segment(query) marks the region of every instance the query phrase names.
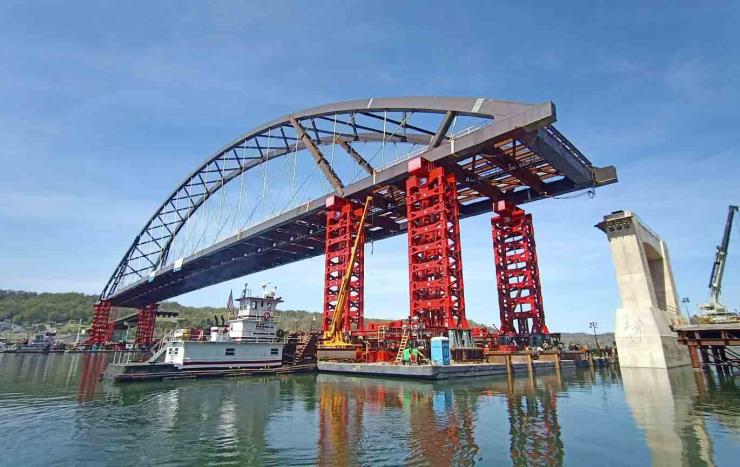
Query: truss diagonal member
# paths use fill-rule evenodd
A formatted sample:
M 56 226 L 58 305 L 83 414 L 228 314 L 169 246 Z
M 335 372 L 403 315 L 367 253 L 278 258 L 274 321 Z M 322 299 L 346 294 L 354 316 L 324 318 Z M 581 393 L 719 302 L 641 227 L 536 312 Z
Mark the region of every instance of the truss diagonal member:
M 355 150 L 351 146 L 349 143 L 338 137 L 335 140 L 350 157 L 359 165 L 370 175 L 375 174 L 375 169 L 368 163 L 366 159 Z
M 515 158 L 507 154 L 498 148 L 494 147 L 481 154 L 485 159 L 530 187 L 539 194 L 544 194 L 546 190 L 544 184 L 537 174 L 526 168 L 521 167 L 518 163 Z
M 438 128 L 429 145 L 430 148 L 434 148 L 440 145 L 443 139 L 446 135 L 456 115 L 456 112 L 448 111 L 445 115 Z
M 299 137 L 314 158 L 317 164 L 322 171 L 324 175 L 332 186 L 340 195 L 343 194 L 343 190 L 344 186 L 336 173 L 311 138 L 307 134 L 305 130 L 295 117 L 291 116 L 289 120 Z
M 484 181 L 474 173 L 462 168 L 455 161 L 446 161 L 442 164 L 447 170 L 454 174 L 457 179 L 457 182 L 470 187 L 482 195 L 487 197 L 494 201 L 504 199 L 504 193 L 497 187 L 489 184 Z

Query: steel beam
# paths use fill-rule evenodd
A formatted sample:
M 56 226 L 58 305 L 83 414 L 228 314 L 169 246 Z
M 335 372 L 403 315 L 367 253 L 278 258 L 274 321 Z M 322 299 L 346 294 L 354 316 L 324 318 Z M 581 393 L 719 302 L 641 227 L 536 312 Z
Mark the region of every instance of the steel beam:
M 544 182 L 534 173 L 528 169 L 520 167 L 516 159 L 499 149 L 494 147 L 490 154 L 482 153 L 481 156 L 504 171 L 508 173 L 540 194 L 545 194 L 545 189 Z
M 289 121 L 297 133 L 300 139 L 305 145 L 314 158 L 317 164 L 335 191 L 342 195 L 344 186 L 334 170 L 313 141 L 307 134 L 303 126 L 299 123 L 297 119 L 291 116 Z
M 497 187 L 483 181 L 474 173 L 459 166 L 456 162 L 448 160 L 441 164 L 456 176 L 458 183 L 468 186 L 482 195 L 487 197 L 494 201 L 499 200 L 504 198 L 504 193 Z
M 429 144 L 429 148 L 434 148 L 438 146 L 446 135 L 456 115 L 454 111 L 448 111 L 439 126 L 435 134 L 432 138 Z
M 369 175 L 373 175 L 375 173 L 375 169 L 356 151 L 354 150 L 348 142 L 342 139 L 337 138 L 335 141 L 339 144 L 346 153 L 351 156 L 353 160 L 365 170 Z

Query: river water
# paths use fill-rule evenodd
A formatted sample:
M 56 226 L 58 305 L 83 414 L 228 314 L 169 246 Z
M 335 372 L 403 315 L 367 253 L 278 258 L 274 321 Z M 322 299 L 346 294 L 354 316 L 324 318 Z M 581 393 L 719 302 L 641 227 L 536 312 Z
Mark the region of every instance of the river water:
M 615 369 L 575 370 L 509 379 L 504 377 L 468 379 L 455 382 L 425 382 L 317 375 L 113 384 L 96 380 L 107 363 L 107 355 L 66 355 L 0 354 L 0 465 L 193 465 L 216 464 L 253 465 L 566 465 L 738 465 L 740 457 L 740 383 L 737 378 L 702 377 L 689 369 L 667 371 Z

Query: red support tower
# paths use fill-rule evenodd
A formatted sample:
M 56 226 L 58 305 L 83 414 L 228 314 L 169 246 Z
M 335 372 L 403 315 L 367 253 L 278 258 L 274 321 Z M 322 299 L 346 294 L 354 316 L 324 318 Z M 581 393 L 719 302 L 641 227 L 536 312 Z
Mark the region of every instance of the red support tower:
M 135 342 L 137 345 L 146 347 L 151 346 L 153 342 L 156 314 L 158 307 L 157 303 L 140 308 L 138 318 L 137 332 Z
M 363 210 L 363 206 L 337 196 L 329 196 L 326 201 L 325 274 L 324 300 L 322 329 L 325 331 L 329 329 L 336 306 L 342 277 L 346 270 L 356 236 Z M 345 305 L 343 331 L 364 331 L 364 250 L 365 234 L 363 230 L 349 285 L 349 294 Z
M 501 325 L 500 330 L 501 334 L 521 338 L 528 338 L 534 335 L 545 335 L 549 334 L 545 321 L 532 218 L 531 214 L 527 214 L 521 209 L 507 201 L 496 201 L 494 205 L 495 215 L 491 218 L 495 266 L 498 290 Z
M 455 175 L 420 158 L 408 162 L 409 176 L 406 182 L 408 233 L 410 293 L 410 318 L 417 318 L 424 328 L 436 334 L 451 328 L 468 328 L 465 309 L 459 222 L 459 209 Z
M 92 324 L 88 334 L 87 344 L 92 345 L 98 345 L 107 343 L 111 341 L 113 330 L 113 326 L 109 323 L 111 307 L 110 302 L 104 300 L 94 304 L 93 309 Z

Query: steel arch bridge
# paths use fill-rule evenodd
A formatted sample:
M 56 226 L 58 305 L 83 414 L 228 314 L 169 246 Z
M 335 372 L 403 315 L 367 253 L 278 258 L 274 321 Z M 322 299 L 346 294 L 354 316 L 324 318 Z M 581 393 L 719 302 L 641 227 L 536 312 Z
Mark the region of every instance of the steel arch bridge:
M 280 117 L 246 133 L 214 153 L 180 183 L 149 218 L 118 264 L 101 294 L 100 300 L 116 306 L 143 307 L 203 287 L 325 253 L 326 201 L 330 194 L 357 201 L 370 194 L 373 200 L 367 238 L 377 240 L 407 232 L 405 183 L 409 176 L 407 160 L 420 158 L 455 175 L 460 218 L 491 211 L 491 203 L 503 200 L 518 204 L 617 182 L 614 166 L 596 167 L 552 125 L 557 120 L 554 103 L 529 104 L 485 98 L 409 97 L 403 98 L 372 98 L 324 105 Z

